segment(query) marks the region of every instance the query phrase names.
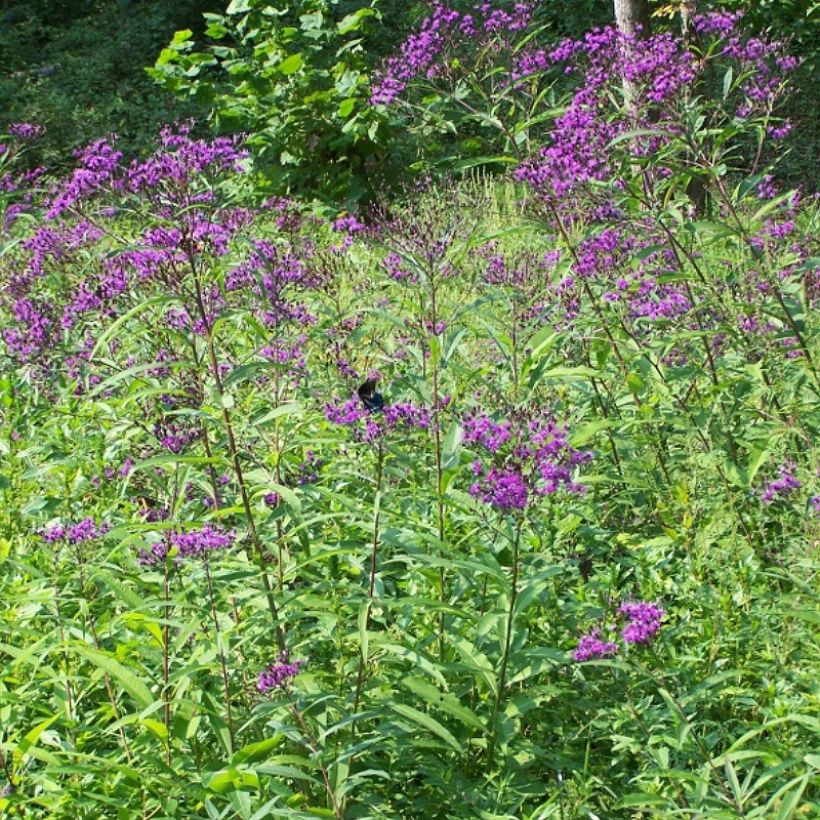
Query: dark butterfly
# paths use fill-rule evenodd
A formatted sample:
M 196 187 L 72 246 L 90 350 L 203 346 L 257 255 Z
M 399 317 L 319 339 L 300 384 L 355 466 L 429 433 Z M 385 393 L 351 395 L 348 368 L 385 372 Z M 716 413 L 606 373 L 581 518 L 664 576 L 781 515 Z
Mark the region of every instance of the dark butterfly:
M 385 404 L 384 396 L 375 389 L 379 380 L 373 379 L 369 379 L 358 388 L 357 393 L 367 410 L 371 412 L 379 412 L 383 411 Z

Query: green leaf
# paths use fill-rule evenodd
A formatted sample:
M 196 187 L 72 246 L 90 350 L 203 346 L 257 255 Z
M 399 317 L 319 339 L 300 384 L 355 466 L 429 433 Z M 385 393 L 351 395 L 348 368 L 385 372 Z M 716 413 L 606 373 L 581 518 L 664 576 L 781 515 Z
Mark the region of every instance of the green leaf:
M 297 72 L 302 66 L 304 62 L 301 53 L 296 53 L 289 56 L 278 65 L 279 72 L 285 76 L 289 76 Z
M 246 745 L 237 751 L 231 759 L 231 763 L 235 766 L 239 764 L 253 762 L 264 758 L 269 757 L 268 752 L 282 743 L 284 739 L 284 735 L 278 734 L 273 737 Z
M 405 704 L 391 704 L 391 708 L 399 714 L 436 735 L 450 745 L 456 752 L 460 753 L 464 750 L 458 741 L 443 725 L 427 714 Z
M 415 677 L 404 678 L 402 683 L 405 687 L 423 699 L 430 707 L 439 709 L 452 716 L 471 728 L 483 731 L 484 726 L 474 712 L 462 704 L 454 695 L 442 692 L 421 678 Z
M 146 709 L 154 703 L 154 698 L 148 686 L 132 671 L 113 658 L 94 649 L 78 647 L 72 647 L 77 654 L 86 659 L 106 673 L 120 684 L 123 689 L 138 703 L 141 708 Z
M 375 14 L 375 9 L 368 7 L 364 7 L 346 15 L 337 25 L 337 30 L 340 35 L 344 35 L 356 31 L 361 27 L 363 20 Z
M 342 101 L 337 112 L 339 117 L 345 119 L 352 113 L 356 105 L 356 99 L 351 97 Z
M 617 808 L 654 807 L 670 807 L 670 801 L 660 796 L 646 793 L 630 793 L 621 798 L 614 807 Z
M 239 769 L 233 766 L 213 773 L 203 779 L 203 784 L 208 790 L 220 794 L 240 788 L 250 788 L 255 790 L 259 788 L 259 779 L 256 772 Z
M 33 753 L 43 732 L 58 719 L 59 715 L 53 715 L 35 725 L 24 737 L 16 747 L 14 754 L 15 767 L 20 768 L 25 755 Z

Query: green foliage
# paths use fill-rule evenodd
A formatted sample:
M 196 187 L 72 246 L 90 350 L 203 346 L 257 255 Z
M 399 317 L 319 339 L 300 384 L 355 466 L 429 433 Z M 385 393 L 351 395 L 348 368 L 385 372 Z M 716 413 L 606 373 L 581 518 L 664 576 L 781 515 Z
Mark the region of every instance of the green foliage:
M 219 132 L 246 132 L 270 192 L 306 195 L 350 208 L 379 189 L 401 171 L 386 149 L 388 120 L 369 106 L 369 74 L 378 55 L 372 51 L 382 35 L 379 1 L 302 0 L 278 7 L 259 0 L 234 0 L 222 14 L 206 14 L 208 47 L 197 51 L 191 30 L 179 31 L 149 72 L 163 87 L 182 97 L 191 96 L 211 109 L 212 122 Z
M 766 32 L 788 41 L 792 52 L 805 60 L 807 64 L 807 80 L 820 66 L 820 47 L 817 42 L 820 31 L 820 5 L 814 0 L 761 0 L 751 3 L 741 0 L 724 0 L 720 2 L 708 2 L 706 6 L 742 12 L 747 23 L 759 32 Z
M 753 262 L 763 277 L 782 269 L 791 240 L 756 253 L 744 237 L 787 215 L 788 198 L 759 205 L 753 179 L 732 188 L 729 201 L 742 224 L 681 215 L 673 230 L 689 255 L 670 281 L 685 282 L 714 323 L 707 331 L 680 319 L 638 320 L 602 297 L 608 283 L 594 280 L 567 325 L 558 286 L 596 224 L 559 234 L 534 204 L 521 205 L 521 189 L 480 180 L 393 206 L 375 235 L 356 241 L 279 203 L 224 253 L 201 239 L 180 243 L 189 263 L 132 283 L 105 311 L 83 313 L 28 367 L 3 366 L 1 592 L 4 602 L 0 706 L 6 814 L 36 817 L 497 817 L 674 816 L 688 812 L 714 817 L 809 817 L 818 810 L 817 716 L 817 521 L 808 499 L 818 493 L 817 324 L 793 278 L 785 281 L 786 313 L 775 299 L 764 304 L 775 335 L 737 333 L 745 303 L 726 299 Z M 145 232 L 206 213 L 210 225 L 238 224 L 236 181 L 212 174 L 139 194 L 104 188 L 52 227 L 68 228 L 87 216 L 107 226 L 99 239 L 48 259 L 38 294 L 61 310 L 117 256 L 145 247 Z M 471 495 L 474 461 L 487 455 L 464 437 L 468 418 L 482 411 L 499 421 L 544 411 L 569 428 L 573 445 L 595 453 L 576 475 L 588 491 L 535 497 L 526 511 L 501 511 Z M 632 598 L 659 600 L 667 613 L 656 643 L 581 664 L 570 659 L 581 632 L 613 622 L 617 603 Z M 343 403 L 374 367 L 387 403 L 429 408 L 434 424 L 396 428 L 369 442 L 355 432 L 388 416 L 371 413 L 355 425 L 330 423 L 323 405 Z M 233 549 L 146 564 L 137 557 L 167 535 L 211 524 L 236 531 Z M 263 268 L 244 291 L 230 284 L 254 240 L 270 242 L 284 267 Z M 291 656 L 307 663 L 287 685 L 260 694 L 256 676 L 278 657 L 280 634 Z M 263 276 L 285 276 L 293 314 L 271 323 L 258 296 Z M 13 224 L 1 259 L 6 279 L 31 258 L 19 242 L 38 227 L 23 216 Z M 43 528 L 88 517 L 112 527 L 88 539 L 43 541 Z M 802 485 L 766 504 L 760 492 L 788 460 Z M 806 355 L 785 359 L 780 343 L 790 316 L 798 320 Z M 519 284 L 487 277 L 492 256 L 530 273 Z M 819 215 L 815 207 L 799 214 L 798 236 L 814 236 Z M 612 276 L 633 274 L 642 262 L 640 253 L 612 263 Z M 170 429 L 198 431 L 182 448 L 161 441 Z M 199 312 L 207 331 L 180 323 L 180 311 Z M 396 280 L 387 254 L 417 281 Z
M 776 190 L 748 146 L 764 147 L 772 110 L 734 119 L 726 102 L 746 80 L 729 70 L 664 114 L 602 143 L 608 170 L 564 192 L 479 176 L 375 208 L 372 224 L 309 217 L 296 202 L 249 190 L 253 165 L 232 140 L 197 140 L 184 128 L 163 132 L 155 154 L 132 165 L 107 143 L 89 148 L 76 175 L 34 181 L 24 175 L 27 134 L 0 139 L 0 460 L 0 813 L 31 818 L 496 818 L 810 818 L 820 813 L 817 703 L 820 506 L 819 203 Z M 651 636 L 628 640 L 622 604 L 655 600 L 665 611 Z M 285 86 L 314 70 L 310 49 L 281 50 L 276 39 L 274 72 Z M 605 126 L 636 113 L 617 78 L 598 87 Z M 551 122 L 566 101 L 544 95 L 528 114 Z M 582 635 L 614 644 L 579 657 Z M 709 193 L 701 211 L 692 205 L 693 178 Z M 168 64 L 191 56 L 184 31 Z M 533 133 L 510 150 L 538 152 Z M 502 93 L 493 128 L 512 110 Z
M 40 145 L 40 161 L 54 169 L 70 164 L 72 151 L 90 141 L 113 132 L 119 133 L 123 147 L 131 151 L 143 150 L 154 138 L 159 124 L 198 113 L 194 106 L 182 104 L 162 92 L 145 76 L 144 65 L 153 61 L 162 41 L 177 27 L 189 21 L 197 27 L 203 10 L 218 4 L 200 0 L 168 3 L 139 0 L 95 0 L 91 2 L 46 3 L 29 1 L 15 3 L 0 12 L 0 51 L 4 56 L 0 72 L 0 129 L 15 121 L 35 122 L 46 127 L 48 133 Z

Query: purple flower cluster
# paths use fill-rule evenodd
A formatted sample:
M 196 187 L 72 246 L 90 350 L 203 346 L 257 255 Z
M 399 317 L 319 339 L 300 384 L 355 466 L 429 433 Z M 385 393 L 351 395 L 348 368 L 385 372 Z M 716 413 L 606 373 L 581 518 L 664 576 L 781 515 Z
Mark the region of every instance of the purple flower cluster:
M 207 524 L 200 529 L 171 534 L 170 538 L 171 544 L 178 549 L 178 554 L 181 559 L 193 557 L 202 558 L 214 550 L 227 549 L 231 548 L 235 540 L 235 533 L 226 532 L 217 526 Z
M 518 65 L 513 74 L 513 78 L 569 62 L 565 72 L 582 71 L 582 84 L 563 113 L 555 120 L 549 142 L 516 170 L 515 177 L 552 201 L 559 201 L 589 182 L 609 179 L 615 171 L 612 141 L 627 130 L 642 126 L 660 127 L 655 113 L 650 120 L 646 112 L 676 98 L 696 77 L 694 58 L 679 39 L 668 34 L 656 35 L 640 42 L 611 28 L 592 30 L 580 41 L 567 40 L 549 54 L 524 50 L 517 57 Z M 629 82 L 632 96 L 631 115 L 620 114 L 613 116 L 610 90 L 613 82 L 621 82 L 623 77 Z
M 661 620 L 665 614 L 663 609 L 651 602 L 625 602 L 618 609 L 618 614 L 626 618 L 627 624 L 622 628 L 621 636 L 626 644 L 644 644 L 650 642 L 660 629 Z
M 190 278 L 192 265 L 204 258 L 226 256 L 236 235 L 250 227 L 254 215 L 244 208 L 220 206 L 215 192 L 219 174 L 244 172 L 244 154 L 235 138 L 193 139 L 188 124 L 162 129 L 157 150 L 146 159 L 126 163 L 113 138 L 96 140 L 78 152 L 75 171 L 51 189 L 45 201 L 47 225 L 40 225 L 20 246 L 22 253 L 16 258 L 0 292 L 0 298 L 15 320 L 1 330 L 6 349 L 21 363 L 34 363 L 47 370 L 46 352 L 59 353 L 60 330 L 71 330 L 88 314 L 116 315 L 118 298 L 151 282 L 172 294 L 187 297 L 186 280 Z M 227 303 L 222 292 L 216 285 L 203 289 L 206 319 L 178 310 L 170 324 L 203 335 Z M 106 222 L 120 211 L 141 214 L 149 225 L 137 236 L 120 236 L 106 228 Z M 69 280 L 60 284 L 66 299 L 41 298 L 40 281 L 54 272 Z M 93 205 L 97 211 L 93 224 L 83 216 Z M 75 278 L 69 273 L 82 268 L 83 277 Z
M 479 499 L 483 502 L 503 511 L 524 510 L 529 505 L 529 489 L 527 481 L 522 474 L 514 469 L 505 469 L 491 468 L 484 473 L 480 462 L 474 462 L 474 472 L 481 478 L 470 486 L 470 494 Z
M 45 129 L 42 125 L 24 122 L 17 122 L 10 124 L 7 128 L 7 133 L 11 136 L 15 137 L 21 140 L 30 141 L 38 138 L 45 133 Z
M 341 246 L 332 246 L 330 250 L 335 253 L 346 250 L 352 246 L 355 235 L 367 231 L 367 225 L 361 222 L 353 215 L 350 215 L 338 218 L 331 223 L 332 229 L 337 232 L 343 233 L 344 237 Z
M 502 511 L 525 510 L 533 497 L 549 495 L 563 489 L 573 493 L 583 493 L 586 488 L 572 479 L 577 468 L 591 459 L 593 454 L 571 448 L 568 443 L 568 431 L 553 420 L 536 414 L 517 413 L 507 420 L 495 421 L 483 411 L 466 417 L 463 421 L 463 440 L 466 445 L 476 445 L 487 453 L 486 462 L 476 459 L 473 463 L 474 481 L 469 490 L 471 495 Z
M 588 633 L 580 638 L 577 648 L 574 651 L 572 656 L 574 661 L 581 662 L 592 659 L 605 657 L 613 655 L 618 651 L 618 643 L 600 640 L 601 627 L 595 627 Z
M 297 476 L 296 480 L 298 485 L 312 484 L 318 481 L 319 476 L 319 472 L 326 462 L 317 456 L 313 450 L 307 450 L 305 454 L 305 459 L 297 465 Z
M 373 442 L 389 431 L 401 428 L 426 430 L 430 429 L 432 422 L 432 411 L 428 408 L 416 405 L 411 402 L 401 402 L 385 405 L 377 415 L 366 408 L 361 398 L 357 394 L 344 403 L 327 403 L 324 407 L 325 418 L 333 424 L 353 426 L 356 441 Z
M 641 645 L 650 643 L 656 636 L 660 629 L 662 619 L 665 613 L 656 603 L 628 601 L 618 607 L 616 615 L 625 622 L 621 630 L 620 636 L 625 645 Z M 596 626 L 580 638 L 577 646 L 572 655 L 574 661 L 581 662 L 593 659 L 614 656 L 620 647 L 616 641 L 606 641 L 601 639 L 602 627 Z M 613 625 L 608 631 L 615 631 Z
M 207 524 L 200 529 L 172 533 L 161 540 L 152 544 L 148 550 L 142 549 L 138 552 L 137 560 L 140 565 L 148 567 L 153 567 L 165 562 L 173 547 L 177 549 L 173 560 L 178 564 L 189 558 L 206 558 L 212 551 L 232 548 L 236 537 L 234 532 L 226 532 L 219 527 L 211 524 Z
M 214 177 L 224 172 L 241 173 L 245 171 L 244 162 L 248 153 L 241 148 L 240 137 L 220 137 L 208 140 L 191 138 L 191 124 L 179 124 L 164 127 L 160 133 L 159 149 L 144 162 L 132 161 L 118 185 L 131 193 L 146 192 L 157 195 L 188 189 L 188 206 L 212 201 L 212 192 L 198 188 L 191 190 L 191 185 L 203 177 Z
M 766 484 L 761 494 L 761 499 L 764 503 L 769 504 L 775 501 L 784 499 L 791 495 L 793 492 L 801 487 L 801 483 L 794 475 L 794 465 L 787 463 L 780 465 L 778 478 Z
M 305 663 L 304 660 L 289 661 L 288 652 L 282 652 L 279 657 L 277 662 L 269 665 L 266 670 L 260 672 L 257 687 L 259 692 L 265 694 L 275 689 L 287 689 L 291 680 L 300 672 Z
M 46 214 L 46 219 L 55 219 L 68 210 L 77 205 L 108 184 L 113 182 L 116 174 L 120 171 L 120 162 L 123 156 L 122 152 L 115 149 L 109 139 L 101 138 L 74 153 L 78 160 L 78 166 L 67 180 L 54 191 Z
M 523 31 L 531 22 L 533 3 L 515 2 L 506 9 L 495 3 L 484 2 L 477 6 L 473 13 L 461 13 L 439 1 L 435 0 L 431 14 L 423 20 L 418 30 L 409 36 L 400 46 L 397 54 L 389 58 L 376 76 L 371 95 L 371 103 L 375 105 L 389 105 L 399 97 L 413 79 L 420 77 L 432 79 L 442 71 L 442 54 L 446 51 L 454 51 L 466 40 L 478 40 L 485 45 L 497 38 L 506 39 L 507 35 Z
M 722 10 L 713 12 L 703 15 L 695 15 L 693 22 L 694 28 L 697 33 L 703 35 L 716 35 L 721 38 L 727 38 L 735 32 L 738 22 L 743 18 L 743 12 L 730 12 Z
M 389 277 L 397 282 L 407 282 L 415 285 L 418 281 L 418 275 L 411 269 L 406 264 L 405 260 L 398 254 L 394 252 L 389 252 L 383 261 L 382 266 Z
M 801 64 L 797 58 L 786 53 L 784 43 L 759 37 L 742 38 L 736 28 L 729 28 L 730 16 L 719 12 L 695 20 L 701 32 L 712 34 L 722 41 L 721 55 L 736 62 L 739 76 L 746 77 L 740 88 L 740 100 L 736 109 L 736 115 L 741 118 L 748 118 L 760 114 L 767 116 L 771 114 L 778 100 L 788 87 L 788 77 Z M 781 125 L 769 124 L 768 129 L 769 136 L 779 140 L 791 131 L 791 125 L 786 123 Z
M 139 549 L 137 556 L 137 560 L 138 564 L 144 567 L 153 567 L 164 564 L 166 562 L 170 549 L 169 540 L 166 538 L 162 540 L 155 542 L 147 549 Z
M 98 525 L 90 516 L 78 522 L 67 526 L 60 524 L 53 524 L 41 532 L 42 539 L 47 543 L 63 542 L 76 545 L 95 540 L 101 537 L 111 528 L 107 521 Z
M 674 319 L 690 314 L 697 305 L 693 303 L 691 291 L 684 285 L 666 280 L 679 269 L 679 263 L 673 250 L 665 239 L 649 230 L 640 240 L 621 228 L 607 228 L 584 239 L 577 248 L 569 273 L 557 282 L 547 285 L 547 289 L 554 297 L 545 308 L 546 316 L 552 315 L 555 330 L 565 329 L 580 312 L 582 303 L 589 297 L 590 292 L 605 304 L 615 306 L 624 319 L 657 321 Z

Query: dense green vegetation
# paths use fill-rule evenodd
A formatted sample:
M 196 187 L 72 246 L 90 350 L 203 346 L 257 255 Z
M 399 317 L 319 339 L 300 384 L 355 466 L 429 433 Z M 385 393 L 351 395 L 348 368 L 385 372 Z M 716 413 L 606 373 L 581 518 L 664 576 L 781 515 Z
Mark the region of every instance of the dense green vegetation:
M 36 122 L 48 129 L 38 148 L 40 158 L 51 168 L 64 168 L 71 164 L 71 152 L 93 139 L 116 131 L 128 151 L 145 150 L 152 142 L 161 123 L 204 112 L 162 93 L 145 72 L 145 67 L 153 62 L 161 46 L 177 29 L 190 26 L 202 32 L 202 13 L 220 6 L 219 0 L 181 0 L 173 3 L 144 0 L 81 0 L 65 2 L 38 0 L 16 0 L 0 8 L 0 129 L 16 121 Z
M 264 2 L 46 4 L 6 3 L 11 60 L 0 93 L 8 103 L 0 140 L 0 700 L 0 816 L 27 818 L 624 818 L 808 818 L 820 815 L 818 571 L 820 532 L 820 215 L 809 149 L 817 140 L 810 85 L 818 7 L 794 2 L 756 4 L 747 17 L 706 8 L 683 38 L 676 8 L 654 4 L 653 35 L 637 42 L 608 27 L 610 3 L 441 5 L 301 0 L 284 9 Z M 61 63 L 61 73 L 32 75 L 32 67 Z

